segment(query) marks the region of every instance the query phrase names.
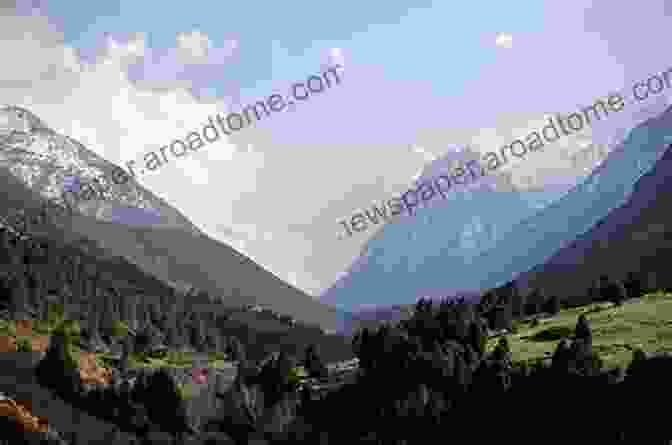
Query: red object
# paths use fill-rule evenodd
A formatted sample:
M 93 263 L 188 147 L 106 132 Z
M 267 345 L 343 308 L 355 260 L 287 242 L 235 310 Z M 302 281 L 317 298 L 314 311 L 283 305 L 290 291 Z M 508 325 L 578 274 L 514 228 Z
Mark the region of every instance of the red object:
M 194 383 L 200 384 L 204 384 L 207 383 L 208 372 L 208 368 L 194 368 L 192 371 L 192 376 Z

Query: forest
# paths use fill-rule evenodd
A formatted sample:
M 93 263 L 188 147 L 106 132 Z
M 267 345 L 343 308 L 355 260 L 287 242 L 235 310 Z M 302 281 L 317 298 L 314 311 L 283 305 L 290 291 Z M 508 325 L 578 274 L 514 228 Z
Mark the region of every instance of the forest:
M 514 281 L 485 293 L 476 304 L 459 297 L 440 301 L 418 300 L 410 317 L 397 323 L 361 329 L 352 339 L 334 339 L 313 327 L 292 324 L 286 336 L 267 335 L 235 319 L 235 313 L 206 293 L 193 288 L 185 293 L 150 278 L 124 260 L 96 257 L 76 245 L 65 245 L 31 234 L 31 226 L 41 223 L 38 215 L 23 215 L 24 223 L 0 229 L 0 296 L 3 357 L 39 352 L 31 377 L 24 377 L 23 404 L 43 411 L 32 424 L 49 424 L 39 439 L 61 444 L 90 443 L 99 422 L 114 429 L 114 436 L 105 443 L 347 444 L 366 443 L 402 445 L 432 443 L 435 439 L 483 442 L 509 440 L 515 443 L 587 443 L 668 444 L 671 437 L 663 421 L 666 378 L 672 368 L 672 356 L 665 352 L 633 347 L 630 360 L 623 366 L 609 366 L 601 356 L 591 322 L 600 314 L 614 319 L 631 307 L 645 307 L 652 312 L 664 307 L 667 289 L 648 288 L 638 271 L 620 280 L 601 275 L 587 292 L 591 305 L 578 306 L 570 299 L 538 289 L 523 293 Z M 189 388 L 178 365 L 196 363 L 195 356 L 207 357 L 203 377 L 211 378 L 223 363 L 235 364 L 235 377 L 224 392 L 214 389 L 207 395 L 223 402 L 218 408 L 190 403 Z M 353 378 L 321 393 L 305 382 L 332 378 L 326 364 L 354 357 L 360 360 Z M 24 423 L 3 416 L 0 428 L 7 443 L 35 443 L 23 410 Z M 524 329 L 536 329 L 533 339 L 553 343 L 552 354 L 533 360 L 519 358 Z M 58 412 L 68 409 L 82 413 L 81 422 L 69 432 L 50 427 Z M 28 394 L 46 390 L 52 395 L 50 404 L 39 404 Z M 564 315 L 574 325 L 546 329 L 544 324 Z M 16 370 L 3 359 L 3 379 Z M 9 393 L 12 386 L 2 383 L 0 392 Z M 278 314 L 277 320 L 291 320 Z

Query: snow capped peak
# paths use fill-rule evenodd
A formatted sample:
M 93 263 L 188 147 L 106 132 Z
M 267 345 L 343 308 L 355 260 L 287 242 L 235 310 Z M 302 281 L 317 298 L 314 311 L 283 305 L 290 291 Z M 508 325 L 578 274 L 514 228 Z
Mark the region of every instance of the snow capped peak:
M 34 114 L 28 110 L 14 105 L 0 106 L 0 169 L 5 169 L 32 191 L 61 207 L 68 207 L 83 215 L 106 221 L 137 225 L 156 225 L 178 227 L 193 233 L 201 232 L 176 210 L 145 189 L 127 174 L 120 181 L 120 168 L 102 158 L 71 137 L 62 135 L 50 129 Z M 80 191 L 86 188 L 92 191 L 85 197 Z

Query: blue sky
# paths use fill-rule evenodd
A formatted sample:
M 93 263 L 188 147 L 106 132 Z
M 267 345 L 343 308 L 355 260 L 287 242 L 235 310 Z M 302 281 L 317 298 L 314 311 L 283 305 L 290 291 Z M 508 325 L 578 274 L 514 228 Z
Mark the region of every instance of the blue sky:
M 282 278 L 315 296 L 333 283 L 358 255 L 367 237 L 339 240 L 339 220 L 408 188 L 427 162 L 455 146 L 470 144 L 479 152 L 491 151 L 544 125 L 549 114 L 570 112 L 672 65 L 665 57 L 671 28 L 672 4 L 666 0 L 647 0 L 635 3 L 609 0 L 421 2 L 228 2 L 216 1 L 160 2 L 152 0 L 87 2 L 37 0 L 20 2 L 17 12 L 0 7 L 0 43 L 6 53 L 22 54 L 0 71 L 0 94 L 5 102 L 27 107 L 53 129 L 74 138 L 108 160 L 121 166 L 202 127 L 208 116 L 265 98 L 337 62 L 344 66 L 343 82 L 286 112 L 279 113 L 205 149 L 138 179 L 141 184 L 180 210 L 207 234 L 233 246 Z M 534 176 L 534 184 L 573 183 L 579 175 L 567 160 L 596 135 L 585 133 L 581 142 L 563 138 L 556 149 L 527 158 L 507 171 L 517 180 Z M 634 124 L 626 115 L 609 123 L 613 128 Z
M 174 43 L 176 30 L 197 28 L 206 33 L 213 42 L 220 45 L 232 37 L 240 41 L 245 54 L 236 65 L 222 71 L 222 79 L 235 80 L 242 89 L 242 96 L 249 100 L 268 95 L 275 82 L 300 80 L 304 75 L 315 71 L 315 62 L 325 47 L 346 48 L 353 64 L 363 63 L 383 66 L 389 80 L 431 82 L 433 92 L 438 95 L 461 95 L 469 82 L 477 78 L 480 72 L 494 66 L 499 56 L 497 48 L 492 45 L 492 36 L 483 35 L 483 30 L 497 30 L 503 22 L 517 33 L 542 33 L 547 19 L 543 2 L 530 0 L 513 2 L 493 2 L 484 9 L 484 2 L 386 2 L 383 8 L 379 4 L 348 0 L 317 5 L 314 1 L 266 2 L 260 15 L 258 3 L 209 1 L 168 3 L 154 0 L 109 2 L 83 2 L 72 8 L 73 2 L 61 0 L 48 3 L 49 10 L 56 12 L 68 11 L 67 15 L 60 16 L 68 43 L 80 48 L 91 47 L 104 32 L 121 32 L 147 31 L 149 44 L 156 47 L 171 47 Z M 224 86 L 216 81 L 211 85 L 216 92 L 223 93 Z

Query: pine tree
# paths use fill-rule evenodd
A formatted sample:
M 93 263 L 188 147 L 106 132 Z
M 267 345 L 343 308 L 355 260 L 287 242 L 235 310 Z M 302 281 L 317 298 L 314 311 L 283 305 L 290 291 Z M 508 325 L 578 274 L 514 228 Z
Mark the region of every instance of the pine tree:
M 128 370 L 129 366 L 130 354 L 133 352 L 132 337 L 128 335 L 122 339 L 122 351 L 120 365 L 120 370 L 123 374 Z
M 504 286 L 500 292 L 505 295 L 505 299 L 511 303 L 512 309 L 512 315 L 515 317 L 523 317 L 525 314 L 525 300 L 524 295 L 520 291 L 517 286 L 516 282 L 512 280 L 504 285 Z
M 550 297 L 546 304 L 546 312 L 550 313 L 552 315 L 556 315 L 560 312 L 561 306 L 560 300 L 558 296 L 554 294 L 554 295 Z
M 317 346 L 314 344 L 310 344 L 306 349 L 305 354 L 304 365 L 307 371 L 311 377 L 323 378 L 326 377 L 327 369 L 320 355 Z
M 115 321 L 119 320 L 118 314 L 117 314 L 110 294 L 101 288 L 97 288 L 95 299 L 98 301 L 102 300 L 102 311 L 100 319 L 100 329 L 106 338 L 112 338 L 114 333 Z
M 205 343 L 205 326 L 203 321 L 200 316 L 194 314 L 194 318 L 190 330 L 190 341 L 195 350 L 202 351 L 204 347 Z
M 577 320 L 577 324 L 575 330 L 575 338 L 580 339 L 587 339 L 592 342 L 592 332 L 588 321 L 585 314 L 581 314 Z
M 230 348 L 227 352 L 230 356 L 233 361 L 238 361 L 240 362 L 245 361 L 246 358 L 245 349 L 240 341 L 237 337 L 231 337 L 229 341 L 230 342 L 229 347 Z
M 629 272 L 626 279 L 624 285 L 626 289 L 629 298 L 637 298 L 641 297 L 643 290 L 643 284 L 641 279 L 638 273 L 633 272 Z
M 627 292 L 625 288 L 621 282 L 616 280 L 610 280 L 607 275 L 602 275 L 600 278 L 601 285 L 600 289 L 601 297 L 602 301 L 609 301 L 614 303 L 620 306 L 627 297 Z
M 534 288 L 530 293 L 527 298 L 526 307 L 525 311 L 527 315 L 535 315 L 539 313 L 541 305 L 546 299 L 544 294 L 539 288 Z
M 11 292 L 11 300 L 10 311 L 13 315 L 15 319 L 22 319 L 29 315 L 29 293 L 26 281 L 25 276 L 21 274 L 17 274 L 12 282 L 13 286 Z

